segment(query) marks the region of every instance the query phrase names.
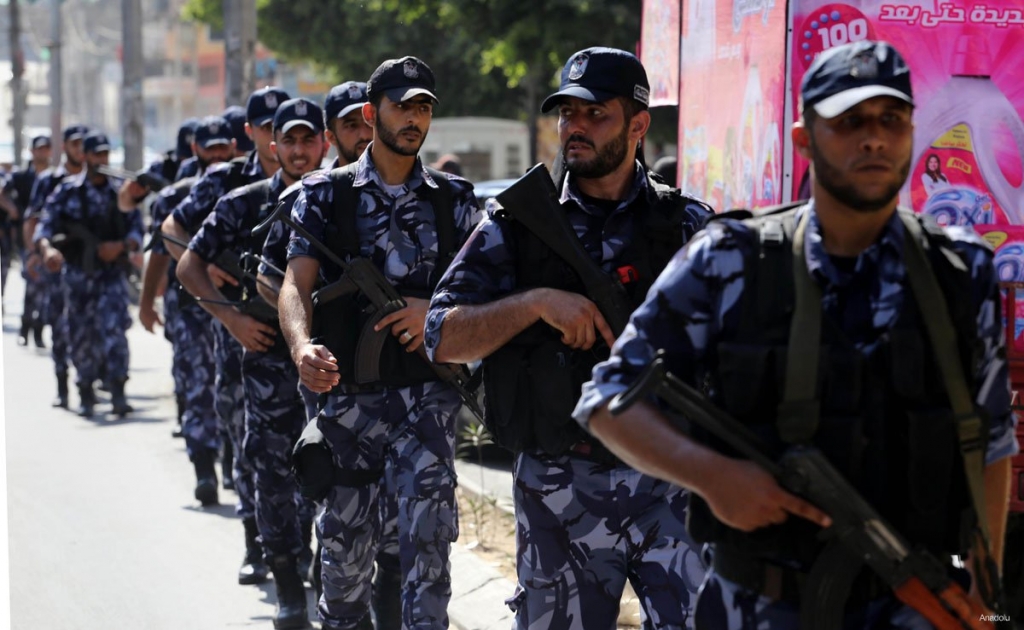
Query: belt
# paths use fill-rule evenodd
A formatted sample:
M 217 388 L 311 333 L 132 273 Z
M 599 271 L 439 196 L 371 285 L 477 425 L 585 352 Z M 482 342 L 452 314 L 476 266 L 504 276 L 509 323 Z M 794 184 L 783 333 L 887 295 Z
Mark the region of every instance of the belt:
M 746 589 L 756 592 L 772 600 L 799 604 L 802 598 L 802 592 L 808 576 L 807 572 L 785 567 L 769 562 L 754 558 L 749 555 L 721 545 L 714 545 L 713 550 L 712 567 L 716 573 Z M 885 595 L 891 591 L 870 569 L 864 569 L 854 581 L 847 602 L 855 605 L 868 603 Z
M 589 460 L 597 463 L 611 465 L 623 465 L 623 462 L 619 459 L 606 447 L 602 444 L 588 437 L 584 437 L 572 445 L 567 449 L 569 453 Z

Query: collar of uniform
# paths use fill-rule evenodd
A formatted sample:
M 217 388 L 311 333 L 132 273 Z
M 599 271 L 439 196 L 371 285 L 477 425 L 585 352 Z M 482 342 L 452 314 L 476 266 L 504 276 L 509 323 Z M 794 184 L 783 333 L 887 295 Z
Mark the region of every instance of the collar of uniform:
M 260 179 L 266 178 L 266 175 L 259 160 L 258 151 L 253 150 L 247 158 L 242 170 L 242 174 L 247 176 L 256 177 Z
M 361 187 L 373 181 L 381 190 L 387 190 L 388 186 L 383 181 L 371 158 L 372 142 L 364 151 L 357 162 L 355 177 L 353 181 L 353 187 Z M 425 182 L 430 188 L 438 188 L 437 184 L 427 172 L 419 156 L 417 155 L 409 180 L 404 183 L 407 190 L 414 190 L 419 187 L 420 183 Z
M 287 187 L 284 182 L 282 174 L 283 170 L 279 168 L 270 179 L 269 187 L 271 198 L 276 199 Z
M 804 211 L 811 213 L 805 236 L 804 249 L 809 272 L 819 280 L 824 280 L 827 284 L 842 286 L 848 285 L 853 276 L 864 271 L 866 267 L 873 270 L 888 269 L 887 274 L 896 273 L 902 277 L 902 266 L 904 227 L 897 213 L 893 214 L 874 243 L 858 255 L 853 274 L 843 272 L 836 267 L 824 246 L 819 218 L 818 219 L 813 198 L 806 207 L 797 214 L 798 222 Z
M 564 204 L 571 200 L 587 213 L 595 215 L 604 214 L 595 211 L 592 207 L 585 203 L 573 177 L 567 173 L 560 198 L 560 203 Z M 647 193 L 648 184 L 645 171 L 639 162 L 635 162 L 634 182 L 626 198 L 616 207 L 615 213 L 630 205 L 641 193 Z

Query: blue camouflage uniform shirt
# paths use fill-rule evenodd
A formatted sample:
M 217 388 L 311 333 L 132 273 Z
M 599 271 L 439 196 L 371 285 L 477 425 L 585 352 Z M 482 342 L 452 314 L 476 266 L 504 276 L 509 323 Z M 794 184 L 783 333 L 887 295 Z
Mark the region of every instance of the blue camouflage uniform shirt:
M 431 276 L 436 264 L 438 243 L 433 209 L 428 198 L 419 192 L 422 186 L 437 188 L 437 184 L 426 171 L 420 159 L 416 160 L 410 180 L 395 187 L 384 183 L 373 163 L 369 147 L 358 160 L 353 185 L 360 193 L 355 217 L 361 256 L 371 259 L 401 294 L 406 290 L 428 291 Z M 292 209 L 292 218 L 321 242 L 325 241 L 328 216 L 332 216 L 333 188 L 328 172 L 318 172 L 307 177 Z M 447 175 L 452 187 L 456 244 L 464 242 L 478 219 L 479 211 L 471 183 L 457 176 Z M 340 270 L 305 239 L 293 233 L 288 244 L 288 260 L 301 256 L 316 258 L 320 264 L 320 277 L 326 284 L 340 279 Z
M 425 326 L 425 344 L 428 354 L 432 359 L 440 341 L 442 324 L 449 311 L 458 304 L 485 304 L 503 297 L 517 288 L 515 244 L 509 242 L 506 232 L 508 221 L 495 215 L 499 207 L 494 199 L 488 201 L 486 217 L 481 221 L 440 282 L 433 295 Z M 563 184 L 560 201 L 585 249 L 606 273 L 612 274 L 622 254 L 633 238 L 634 222 L 630 209 L 633 203 L 648 193 L 648 182 L 645 170 L 637 163 L 631 192 L 610 213 L 583 198 L 571 176 Z M 681 228 L 684 243 L 702 226 L 710 214 L 704 206 L 696 203 L 687 203 L 686 218 Z
M 731 338 L 737 330 L 744 282 L 744 265 L 753 248 L 755 236 L 750 228 L 736 220 L 715 221 L 678 254 L 650 291 L 644 304 L 634 312 L 629 325 L 614 345 L 611 357 L 595 367 L 592 381 L 586 384 L 573 416 L 585 427 L 593 411 L 627 388 L 642 369 L 652 361 L 657 350 L 664 349 L 667 368 L 695 385 L 704 382 L 706 358 L 719 340 Z M 824 316 L 832 319 L 862 352 L 869 355 L 895 323 L 906 296 L 906 270 L 903 259 L 904 225 L 895 214 L 875 243 L 859 255 L 850 271 L 839 268 L 824 248 L 820 225 L 811 203 L 800 212 L 811 212 L 804 244 L 809 271 L 822 288 Z M 969 265 L 974 290 L 970 298 L 977 314 L 978 333 L 984 349 L 974 376 L 979 395 L 977 402 L 987 410 L 991 424 L 986 460 L 989 464 L 1018 452 L 1015 435 L 996 275 L 991 250 L 970 228 L 947 228 L 954 247 Z
M 85 172 L 62 182 L 46 201 L 42 216 L 34 237 L 34 243 L 43 238 L 51 240 L 59 232 L 64 222 L 82 222 L 100 216 L 109 211 L 112 203 L 116 206 L 117 193 L 122 182 L 108 177 L 103 185 L 97 186 L 87 179 Z M 143 231 L 141 212 L 137 208 L 125 213 L 129 230 L 123 240 L 135 241 L 137 249 L 142 247 Z M 82 198 L 80 190 L 85 187 L 85 208 L 82 207 Z
M 201 170 L 201 165 L 197 156 L 193 156 L 182 161 L 175 176 L 175 181 L 179 181 L 188 177 L 199 175 Z
M 223 252 L 230 249 L 241 250 L 248 240 L 252 229 L 260 220 L 261 207 L 250 203 L 248 195 L 243 194 L 242 189 L 236 189 L 227 194 L 218 201 L 213 211 L 207 216 L 199 230 L 189 244 L 189 249 L 199 255 L 204 261 L 212 262 Z M 270 184 L 268 200 L 272 205 L 286 188 L 280 169 L 270 179 Z
M 48 168 L 38 175 L 33 185 L 25 218 L 39 218 L 43 210 L 49 196 L 61 182 L 74 176 L 67 171 L 63 164 L 56 167 Z
M 192 235 L 197 232 L 205 219 L 213 210 L 218 200 L 227 193 L 228 175 L 232 167 L 232 162 L 213 164 L 192 188 L 186 198 L 172 210 L 172 217 Z M 243 185 L 255 182 L 267 178 L 259 161 L 257 152 L 253 151 L 247 159 L 242 170 L 244 180 Z
M 169 186 L 160 191 L 150 207 L 151 223 L 151 251 L 158 254 L 169 255 L 163 239 L 158 236 L 162 229 L 163 221 L 170 215 L 174 208 L 186 198 L 189 192 L 189 188 L 180 188 Z

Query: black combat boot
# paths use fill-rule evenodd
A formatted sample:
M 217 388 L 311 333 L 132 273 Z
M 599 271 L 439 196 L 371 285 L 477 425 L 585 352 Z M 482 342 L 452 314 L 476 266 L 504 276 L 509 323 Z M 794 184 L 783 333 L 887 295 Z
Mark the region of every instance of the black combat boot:
M 57 386 L 57 395 L 52 404 L 53 407 L 58 407 L 68 409 L 69 403 L 69 399 L 68 376 L 66 372 L 56 372 Z
M 93 418 L 96 401 L 95 394 L 91 384 L 80 385 L 78 389 L 79 392 L 80 404 L 78 411 L 78 415 L 85 418 Z
M 43 339 L 43 324 L 37 320 L 33 325 L 33 336 L 35 347 L 41 349 L 47 348 Z
M 221 462 L 222 488 L 226 490 L 233 490 L 235 486 L 233 480 L 233 448 L 230 440 L 225 440 L 223 443 Z
M 28 331 L 30 327 L 30 316 L 27 314 L 23 314 L 21 321 L 21 327 L 19 331 L 17 343 L 21 346 L 27 346 L 28 340 Z
M 128 404 L 124 391 L 125 384 L 125 380 L 117 380 L 110 383 L 111 393 L 112 413 L 119 417 L 123 417 L 134 410 L 132 406 Z
M 238 572 L 238 583 L 242 585 L 251 585 L 265 582 L 269 573 L 269 568 L 263 560 L 263 550 L 257 538 L 258 532 L 255 517 L 249 517 L 242 520 L 245 531 L 245 538 L 246 552 L 241 566 Z
M 402 610 L 401 593 L 403 580 L 400 564 L 397 557 L 378 553 L 376 560 L 376 571 L 373 579 L 371 603 L 376 621 L 376 630 L 402 630 Z
M 306 603 L 306 595 L 302 579 L 297 571 L 297 559 L 294 555 L 286 554 L 280 554 L 269 557 L 269 562 L 274 578 L 278 602 L 273 622 L 276 630 L 285 630 L 305 628 L 309 625 Z
M 193 455 L 192 459 L 197 477 L 197 483 L 194 493 L 195 498 L 205 507 L 218 504 L 218 487 L 215 466 L 216 450 L 207 448 L 199 448 Z
M 176 394 L 177 418 L 177 424 L 176 428 L 172 430 L 172 437 L 177 438 L 183 438 L 184 436 L 182 428 L 183 418 L 185 407 L 185 396 L 181 394 Z

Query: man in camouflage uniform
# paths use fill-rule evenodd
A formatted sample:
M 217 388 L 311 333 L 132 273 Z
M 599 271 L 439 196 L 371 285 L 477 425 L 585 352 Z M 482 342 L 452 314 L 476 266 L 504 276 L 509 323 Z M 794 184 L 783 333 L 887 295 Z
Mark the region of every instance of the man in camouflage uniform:
M 397 498 L 394 493 L 382 492 L 380 496 L 382 526 L 376 559 L 371 598 L 376 630 L 401 630 L 401 589 L 402 575 L 399 562 L 397 525 L 398 515 Z M 323 170 L 327 172 L 356 162 L 373 139 L 373 129 L 363 120 L 362 105 L 367 102 L 365 83 L 349 81 L 334 86 L 325 98 L 324 110 L 327 139 L 337 152 L 337 158 Z M 283 276 L 275 270 L 285 270 L 287 263 L 287 245 L 292 231 L 281 220 L 270 225 L 262 252 L 263 261 L 259 268 L 260 283 L 257 288 L 268 302 L 276 305 Z M 305 402 L 307 418 L 315 419 L 317 412 L 317 395 L 301 384 L 299 388 Z M 300 183 L 288 188 L 281 196 L 281 203 L 285 205 L 284 212 L 290 212 L 302 187 Z M 320 559 L 317 553 L 312 571 L 312 580 L 320 593 Z
M 391 367 L 380 365 L 380 381 L 356 385 L 351 353 L 333 354 L 329 348 L 311 340 L 312 292 L 317 279 L 329 284 L 338 280 L 341 271 L 305 239 L 293 235 L 288 251 L 289 263 L 279 302 L 284 332 L 304 386 L 325 396 L 316 421 L 332 451 L 337 470 L 363 481 L 330 487 L 316 529 L 321 544 L 323 593 L 318 608 L 324 629 L 368 627 L 372 569 L 381 532 L 379 494 L 385 492 L 398 496 L 399 557 L 404 579 L 401 617 L 406 628 L 447 628 L 447 606 L 451 593 L 448 557 L 451 543 L 457 537 L 454 456 L 454 417 L 460 405 L 458 393 L 438 380 L 413 353 L 421 346 L 426 300 L 453 250 L 467 238 L 478 213 L 471 185 L 461 178 L 428 171 L 418 157 L 436 102 L 433 72 L 415 56 L 385 61 L 371 76 L 362 115 L 374 128 L 374 140 L 355 164 L 326 174 L 314 174 L 307 178 L 291 213 L 295 221 L 344 258 L 366 257 L 405 298 L 407 306 L 378 321 L 376 329 L 386 335 L 383 354 L 391 358 Z M 353 322 L 317 320 L 316 326 L 351 343 L 358 334 L 360 296 L 350 295 L 337 304 Z
M 277 87 L 267 87 L 254 91 L 248 99 L 246 113 L 248 120 L 245 125 L 246 133 L 254 139 L 255 150 L 247 156 L 210 167 L 191 189 L 188 195 L 163 222 L 162 231 L 182 241 L 190 241 L 220 198 L 236 188 L 268 178 L 278 170 L 277 159 L 270 147 L 272 139 L 272 118 L 279 104 L 289 99 L 287 93 Z M 240 501 L 235 511 L 246 522 L 255 517 L 252 469 L 242 452 L 242 442 L 244 435 L 244 419 L 241 362 L 242 346 L 220 323 L 216 322 L 213 329 L 216 364 L 215 392 L 217 413 L 223 429 L 227 431 L 234 456 L 234 485 Z M 227 292 L 225 285 L 237 288 L 237 281 L 214 264 L 207 269 L 218 288 Z M 203 459 L 198 468 L 215 491 L 217 482 L 213 462 Z M 183 254 L 184 248 L 165 240 L 168 253 L 177 260 Z M 216 496 L 206 496 L 207 501 L 216 503 Z
M 129 299 L 127 289 L 128 253 L 141 250 L 143 229 L 141 215 L 137 209 L 123 214 L 118 207 L 117 198 L 121 182 L 109 179 L 96 169 L 108 163 L 110 142 L 101 132 L 92 132 L 84 139 L 85 173 L 63 182 L 48 199 L 36 235 L 36 240 L 47 268 L 52 271 L 62 267 L 66 313 L 65 323 L 72 362 L 75 367 L 80 403 L 79 416 L 93 417 L 96 400 L 92 385 L 99 375 L 100 363 L 105 364 L 110 390 L 113 415 L 123 416 L 132 411 L 125 397 L 124 386 L 128 378 L 129 354 L 126 332 L 131 323 L 128 311 Z M 95 254 L 86 245 L 86 237 L 78 238 L 68 231 L 74 223 L 83 227 L 95 241 Z M 52 245 L 58 234 L 65 234 L 69 243 L 68 260 Z
M 169 151 L 160 159 L 154 161 L 147 168 L 148 172 L 165 180 L 172 183 L 190 175 L 179 176 L 182 166 L 195 157 L 192 149 L 195 131 L 201 120 L 194 118 L 187 118 L 179 127 L 175 148 Z
M 43 271 L 39 255 L 31 256 L 31 233 L 26 240 L 23 232 L 17 235 L 17 241 L 21 243 L 22 276 L 25 281 L 24 305 L 18 341 L 19 345 L 27 345 L 29 330 L 33 332 L 36 348 L 44 348 L 42 332 L 44 324 L 43 301 L 46 277 Z M 52 147 L 51 139 L 47 134 L 33 137 L 31 147 L 32 161 L 30 165 L 14 173 L 3 188 L 3 196 L 13 209 L 9 211 L 13 217 L 12 225 L 20 230 L 25 225 L 33 187 L 38 176 L 48 168 Z
M 686 492 L 631 468 L 601 449 L 573 423 L 570 413 L 597 357 L 606 355 L 613 341 L 611 330 L 574 273 L 528 231 L 509 219 L 495 202 L 434 292 L 426 327 L 427 351 L 439 362 L 483 360 L 488 419 L 498 441 L 520 452 L 514 466 L 514 501 L 517 524 L 517 590 L 507 603 L 516 614 L 514 627 L 584 630 L 614 628 L 625 583 L 628 579 L 641 601 L 645 628 L 681 628 L 691 626 L 692 602 L 705 570 L 685 530 Z M 679 247 L 699 229 L 710 214 L 708 207 L 653 178 L 637 160 L 637 149 L 650 124 L 647 102 L 649 85 L 644 68 L 633 54 L 611 48 L 592 48 L 573 54 L 564 67 L 559 91 L 544 101 L 542 112 L 557 107 L 559 137 L 568 174 L 562 183 L 560 202 L 585 250 L 604 273 L 620 279 L 632 304 L 639 304 L 655 277 Z M 500 428 L 514 422 L 519 437 L 505 440 Z
M 62 131 L 64 160 L 62 164 L 39 174 L 33 186 L 28 209 L 23 226 L 27 247 L 34 249 L 35 233 L 48 199 L 61 182 L 81 173 L 84 168 L 83 140 L 89 129 L 81 125 L 71 125 Z M 42 302 L 43 320 L 51 329 L 51 355 L 54 365 L 57 384 L 57 395 L 52 403 L 54 407 L 68 408 L 68 371 L 69 365 L 67 331 L 64 321 L 64 290 L 59 266 L 54 267 L 46 266 Z M 27 265 L 31 266 L 31 261 L 27 261 Z
M 811 202 L 748 220 L 715 220 L 682 251 L 656 283 L 607 361 L 597 366 L 574 416 L 623 458 L 642 470 L 692 490 L 689 527 L 695 538 L 712 544 L 713 562 L 696 603 L 696 627 L 732 630 L 800 628 L 801 607 L 815 606 L 821 597 L 804 598 L 801 589 L 825 542 L 817 536 L 831 521 L 818 508 L 782 489 L 771 475 L 750 461 L 719 452 L 695 423 L 686 435 L 672 426 L 654 403 L 643 401 L 612 417 L 607 402 L 628 387 L 661 350 L 668 370 L 695 387 L 707 387 L 712 400 L 780 453 L 788 443 L 810 441 L 914 548 L 928 549 L 959 582 L 971 579 L 948 560 L 963 551 L 966 495 L 955 424 L 923 318 L 936 315 L 919 308 L 906 262 L 917 248 L 924 273 L 934 273 L 960 341 L 972 350 L 959 358 L 970 395 L 988 418 L 976 443 L 983 460 L 984 507 L 992 535 L 994 557 L 999 560 L 1006 515 L 1010 456 L 1017 452 L 996 277 L 991 249 L 970 229 L 945 229 L 896 207 L 909 170 L 913 137 L 911 75 L 900 54 L 886 43 L 865 41 L 826 50 L 808 69 L 801 88 L 802 119 L 793 130 L 794 146 L 814 166 Z M 791 323 L 805 311 L 793 301 L 803 273 L 819 308 L 821 356 L 829 359 L 809 368 L 819 419 L 803 428 L 788 423 L 802 415 L 795 406 L 783 415 L 793 361 L 806 362 L 811 351 L 794 356 Z M 862 568 L 849 591 L 841 627 L 925 629 L 933 626 L 902 602 L 869 570 Z
M 216 371 L 213 354 L 213 329 L 211 317 L 195 303 L 181 303 L 181 291 L 176 277 L 174 264 L 160 235 L 160 227 L 173 208 L 186 197 L 196 177 L 181 180 L 162 190 L 151 206 L 152 224 L 152 246 L 145 272 L 139 310 L 139 319 L 150 333 L 160 320 L 153 307 L 156 289 L 163 282 L 167 282 L 164 294 L 165 334 L 173 345 L 173 360 L 172 369 L 186 449 L 197 470 L 196 499 L 205 504 L 216 503 L 216 481 L 207 474 L 208 462 L 215 458 L 221 442 L 214 400 L 214 380 Z M 212 165 L 228 161 L 234 156 L 234 145 L 229 126 L 222 117 L 211 116 L 203 119 L 195 126 L 192 149 L 203 172 Z
M 291 467 L 291 452 L 306 422 L 305 408 L 298 390 L 298 376 L 271 310 L 264 314 L 248 311 L 245 303 L 262 302 L 251 279 L 244 279 L 243 306 L 228 306 L 207 275 L 207 266 L 224 252 L 259 253 L 264 239 L 250 236 L 252 228 L 267 218 L 277 204 L 280 194 L 304 175 L 319 167 L 326 149 L 323 132 L 323 111 L 308 99 L 292 99 L 280 105 L 273 120 L 274 149 L 281 167 L 269 180 L 237 189 L 221 199 L 191 242 L 178 267 L 178 275 L 186 288 L 200 299 L 200 304 L 216 317 L 243 346 L 242 369 L 245 410 L 244 454 L 255 472 L 257 524 L 266 559 L 273 570 L 278 597 L 278 609 L 274 622 L 276 628 L 305 627 L 308 621 L 305 596 L 298 561 L 301 554 L 307 554 L 306 571 L 311 560 L 309 544 L 314 504 L 301 498 Z M 242 266 L 255 272 L 256 264 L 249 258 L 242 259 Z

